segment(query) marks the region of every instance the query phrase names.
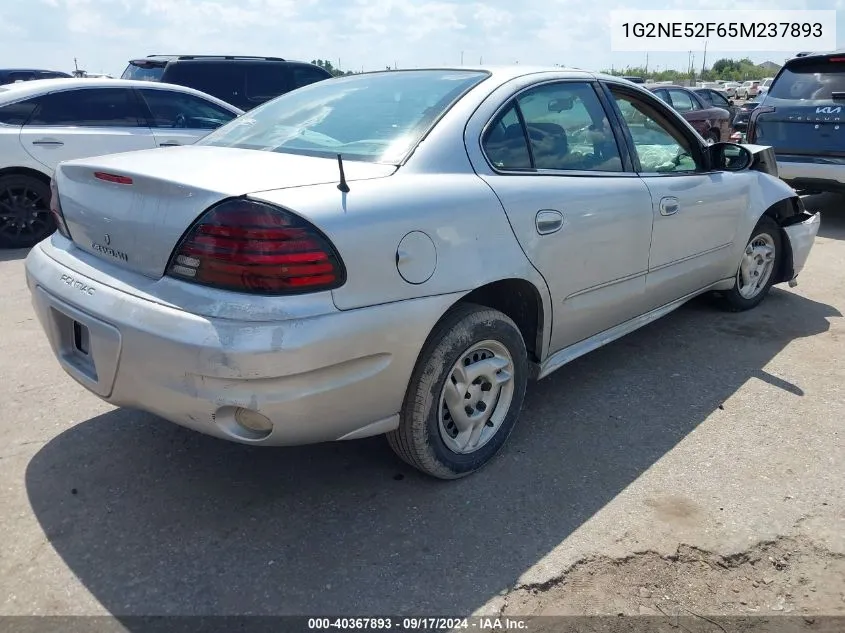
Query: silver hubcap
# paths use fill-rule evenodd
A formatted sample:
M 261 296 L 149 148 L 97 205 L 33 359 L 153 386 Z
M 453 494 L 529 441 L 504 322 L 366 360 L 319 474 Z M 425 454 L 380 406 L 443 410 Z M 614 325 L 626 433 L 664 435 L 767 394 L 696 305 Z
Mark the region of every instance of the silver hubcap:
M 773 270 L 776 255 L 774 242 L 768 234 L 762 233 L 751 240 L 747 246 L 742 258 L 737 275 L 737 285 L 740 295 L 746 299 L 753 299 L 766 287 Z
M 495 436 L 508 413 L 514 395 L 513 360 L 507 348 L 497 341 L 487 340 L 474 345 L 462 354 L 447 376 L 440 397 L 438 412 L 440 434 L 447 447 L 455 453 L 464 454 L 471 453 L 481 448 Z

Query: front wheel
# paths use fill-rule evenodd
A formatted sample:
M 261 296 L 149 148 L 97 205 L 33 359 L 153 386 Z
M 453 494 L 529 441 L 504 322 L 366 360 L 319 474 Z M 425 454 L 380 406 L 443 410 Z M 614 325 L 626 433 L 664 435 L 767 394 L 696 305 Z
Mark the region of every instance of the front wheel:
M 505 443 L 515 424 L 521 409 L 527 384 L 528 364 L 526 348 L 520 331 L 511 319 L 499 311 L 471 304 L 461 304 L 448 313 L 434 329 L 419 358 L 407 390 L 399 428 L 388 434 L 389 444 L 401 459 L 423 472 L 440 479 L 454 479 L 471 474 L 487 464 Z
M 735 284 L 732 289 L 721 293 L 724 306 L 731 311 L 744 311 L 757 306 L 765 297 L 774 283 L 781 259 L 782 241 L 780 228 L 773 219 L 764 215 L 759 221 L 741 257 L 735 279 Z

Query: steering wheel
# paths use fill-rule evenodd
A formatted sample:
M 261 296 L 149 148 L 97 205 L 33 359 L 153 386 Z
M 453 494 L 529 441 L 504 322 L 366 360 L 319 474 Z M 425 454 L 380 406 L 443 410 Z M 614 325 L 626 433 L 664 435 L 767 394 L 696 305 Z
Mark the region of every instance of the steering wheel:
M 175 118 L 173 128 L 187 128 L 187 121 L 185 116 L 183 113 L 179 113 Z

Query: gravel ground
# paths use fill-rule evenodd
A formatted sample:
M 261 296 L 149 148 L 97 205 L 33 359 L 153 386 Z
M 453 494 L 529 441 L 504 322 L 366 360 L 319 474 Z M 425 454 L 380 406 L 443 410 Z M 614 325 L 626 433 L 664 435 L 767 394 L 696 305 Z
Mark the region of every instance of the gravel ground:
M 577 361 L 530 388 L 522 419 L 502 455 L 478 475 L 452 483 L 429 480 L 400 464 L 380 438 L 347 443 L 285 449 L 243 447 L 204 437 L 138 412 L 114 409 L 83 390 L 60 370 L 31 311 L 23 275 L 23 252 L 0 252 L 0 311 L 7 330 L 0 344 L 1 401 L 0 496 L 0 614 L 374 614 L 650 614 L 692 612 L 702 615 L 845 614 L 845 443 L 843 439 L 845 356 L 845 210 L 839 197 L 809 200 L 824 209 L 821 233 L 798 288 L 778 287 L 758 310 L 727 315 L 702 298 L 630 336 Z

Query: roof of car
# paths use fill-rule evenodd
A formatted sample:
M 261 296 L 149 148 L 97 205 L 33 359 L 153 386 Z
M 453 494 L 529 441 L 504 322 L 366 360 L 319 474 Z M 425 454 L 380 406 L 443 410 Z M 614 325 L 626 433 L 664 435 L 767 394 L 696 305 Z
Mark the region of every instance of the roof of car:
M 215 97 L 194 89 L 179 85 L 138 80 L 99 78 L 63 78 L 34 80 L 0 86 L 0 103 L 32 97 L 62 89 L 109 87 L 118 87 L 123 88 L 130 87 L 152 89 L 165 89 L 197 95 L 234 111 L 241 112 L 243 111 Z

